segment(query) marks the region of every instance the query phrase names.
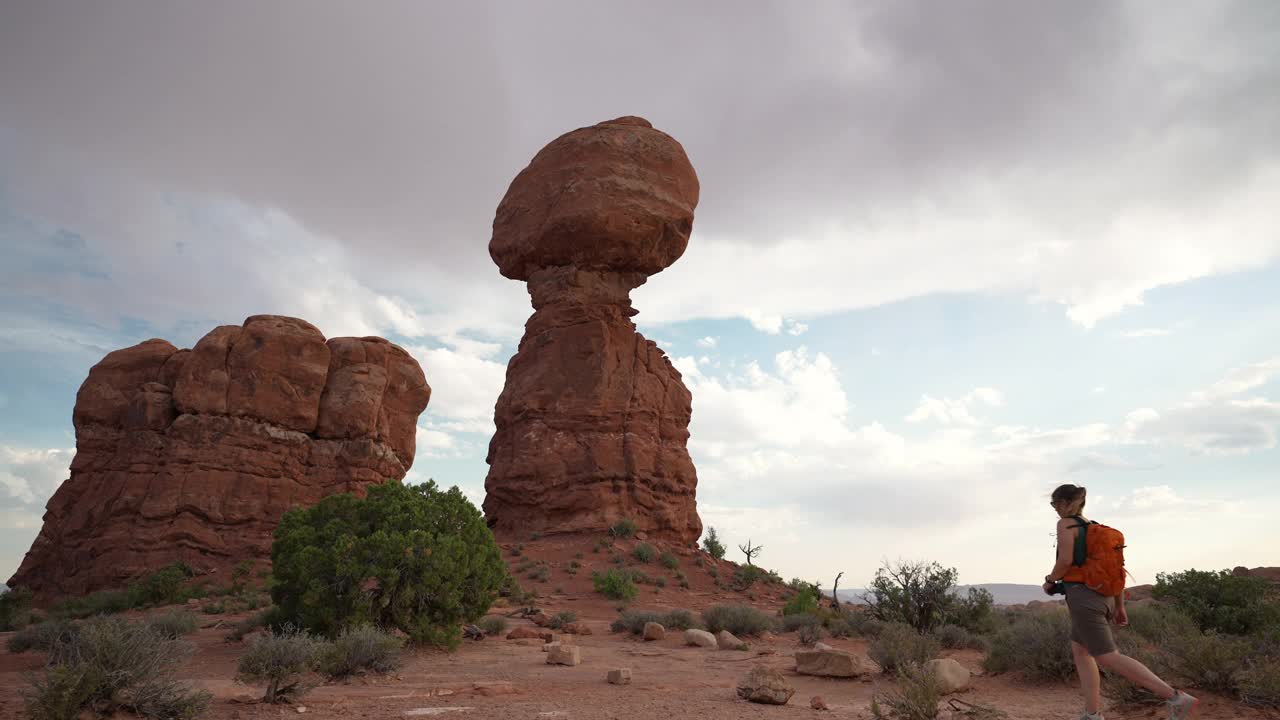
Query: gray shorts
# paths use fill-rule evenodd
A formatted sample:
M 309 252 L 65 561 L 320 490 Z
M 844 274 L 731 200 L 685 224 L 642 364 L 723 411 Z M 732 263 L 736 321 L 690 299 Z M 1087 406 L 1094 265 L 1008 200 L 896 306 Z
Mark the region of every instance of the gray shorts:
M 1103 596 L 1091 589 L 1082 585 L 1068 584 L 1066 588 L 1066 600 L 1071 622 L 1071 640 L 1085 647 L 1091 656 L 1096 657 L 1117 651 L 1111 628 L 1111 621 L 1114 611 L 1114 599 Z

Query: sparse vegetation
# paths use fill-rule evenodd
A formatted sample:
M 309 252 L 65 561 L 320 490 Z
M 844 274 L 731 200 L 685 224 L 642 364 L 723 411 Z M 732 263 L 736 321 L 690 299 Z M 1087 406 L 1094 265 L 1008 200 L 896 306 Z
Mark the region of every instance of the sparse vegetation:
M 610 529 L 611 536 L 616 539 L 632 538 L 635 534 L 637 529 L 635 522 L 629 518 L 624 518 L 613 525 Z
M 773 619 L 756 609 L 746 605 L 722 605 L 709 608 L 701 612 L 705 628 L 714 634 L 724 629 L 738 636 L 758 635 L 766 631 L 774 630 L 775 624 Z
M 1250 648 L 1246 639 L 1214 632 L 1185 635 L 1171 639 L 1163 649 L 1168 664 L 1175 673 L 1195 687 L 1225 694 L 1233 694 L 1238 690 L 1241 673 L 1247 668 Z
M 269 608 L 258 612 L 233 624 L 231 630 L 224 636 L 226 640 L 234 642 L 240 642 L 249 633 L 253 631 L 267 626 L 271 618 L 275 614 L 273 608 Z
M 823 626 L 820 624 L 813 624 L 803 626 L 799 628 L 798 637 L 799 642 L 805 646 L 811 646 L 823 638 L 824 634 Z
M 453 648 L 460 639 L 462 622 L 473 622 L 488 611 L 507 575 L 500 552 L 481 514 L 455 487 L 443 492 L 430 481 L 417 487 L 388 482 L 371 487 L 364 499 L 346 493 L 327 497 L 313 507 L 286 512 L 276 532 L 271 557 L 276 581 L 271 593 L 284 621 L 332 637 L 346 627 L 367 623 L 400 630 L 415 641 Z
M 592 572 L 592 581 L 595 591 L 610 599 L 628 601 L 634 599 L 639 592 L 629 572 L 616 569 L 610 569 L 604 573 Z
M 753 565 L 738 566 L 735 570 L 731 587 L 737 591 L 745 591 L 766 575 L 762 569 Z
M 664 551 L 660 557 L 660 563 L 669 570 L 676 570 L 679 566 L 679 561 L 674 554 L 669 551 Z
M 877 720 L 933 720 L 938 717 L 938 707 L 942 697 L 941 689 L 935 677 L 917 664 L 910 664 L 900 668 L 897 687 L 885 693 L 876 692 L 873 696 L 871 708 L 873 718 Z
M 316 662 L 323 645 L 307 632 L 290 626 L 274 633 L 258 636 L 238 662 L 237 677 L 240 682 L 265 686 L 263 701 L 269 703 L 288 701 L 298 698 L 311 688 L 306 679 Z
M 991 672 L 1020 671 L 1032 679 L 1062 681 L 1072 678 L 1075 671 L 1074 662 L 1069 643 L 1070 625 L 1066 612 L 1056 611 L 1041 613 L 1028 613 L 1015 617 L 1009 625 L 998 630 L 991 641 L 991 649 L 984 661 L 984 668 Z
M 740 544 L 739 547 L 740 551 L 744 554 L 748 566 L 752 566 L 754 560 L 762 551 L 762 546 L 752 544 L 750 538 L 745 545 Z
M 937 627 L 933 633 L 943 648 L 952 649 L 972 649 L 986 651 L 989 647 L 989 643 L 984 636 L 974 633 L 963 627 L 953 624 L 948 624 Z
M 189 634 L 195 631 L 197 627 L 197 617 L 189 611 L 178 609 L 152 615 L 146 619 L 146 623 L 149 628 L 166 638 L 173 639 Z
M 506 632 L 508 625 L 506 618 L 499 616 L 487 616 L 479 620 L 477 624 L 487 635 L 492 636 L 500 635 Z
M 208 693 L 193 690 L 174 679 L 174 671 L 191 650 L 185 643 L 164 636 L 147 626 L 115 618 L 95 618 L 86 622 L 66 642 L 58 642 L 51 649 L 44 674 L 33 678 L 24 695 L 25 712 L 33 720 L 75 720 L 86 708 L 104 716 L 119 712 L 131 712 L 141 717 L 171 720 L 191 720 L 201 715 L 209 700 Z
M 64 619 L 52 619 L 28 626 L 16 632 L 8 639 L 7 648 L 10 653 L 20 653 L 32 650 L 43 652 L 48 652 L 57 644 L 70 642 L 79 631 L 79 625 Z
M 200 590 L 184 590 L 183 585 L 194 573 L 188 565 L 178 562 L 163 567 L 146 575 L 123 589 L 97 591 L 85 596 L 67 599 L 50 608 L 50 616 L 77 619 L 98 615 L 113 614 L 136 608 L 158 605 L 180 604 L 192 597 L 203 595 Z
M 726 546 L 720 541 L 715 527 L 709 527 L 702 541 L 702 548 L 713 557 L 718 560 L 722 560 L 726 553 Z
M 7 632 L 22 629 L 31 623 L 33 618 L 32 606 L 33 596 L 30 590 L 23 588 L 12 588 L 0 595 L 0 632 Z
M 571 611 L 561 611 L 552 616 L 548 624 L 552 629 L 559 629 L 566 625 L 577 621 L 577 614 Z
M 814 613 L 800 613 L 791 615 L 784 614 L 782 621 L 782 632 L 793 632 L 802 628 L 823 624 L 823 620 Z
M 937 656 L 940 646 L 936 638 L 921 633 L 911 626 L 903 623 L 888 623 L 870 643 L 868 649 L 868 657 L 886 673 L 897 674 L 911 666 L 920 666 Z
M 401 663 L 401 650 L 404 643 L 400 638 L 374 626 L 364 625 L 347 629 L 341 632 L 333 642 L 324 644 L 317 653 L 317 666 L 320 671 L 333 678 L 346 677 L 362 671 L 377 673 L 386 673 L 398 668 Z
M 647 543 L 639 543 L 634 548 L 632 553 L 634 558 L 640 562 L 645 563 L 653 562 L 656 552 L 653 546 Z

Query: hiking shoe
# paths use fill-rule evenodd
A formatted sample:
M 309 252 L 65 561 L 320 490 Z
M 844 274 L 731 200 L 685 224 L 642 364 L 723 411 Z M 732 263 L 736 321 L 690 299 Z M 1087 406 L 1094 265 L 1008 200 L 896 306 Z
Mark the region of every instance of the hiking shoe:
M 1177 691 L 1174 697 L 1167 701 L 1170 720 L 1186 720 L 1193 717 L 1198 705 L 1198 699 L 1182 691 Z

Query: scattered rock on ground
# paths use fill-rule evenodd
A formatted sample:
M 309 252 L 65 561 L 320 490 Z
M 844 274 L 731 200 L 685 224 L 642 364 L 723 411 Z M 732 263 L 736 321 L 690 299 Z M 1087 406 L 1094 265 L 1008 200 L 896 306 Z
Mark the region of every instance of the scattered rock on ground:
M 971 672 L 955 660 L 950 658 L 929 660 L 925 665 L 925 670 L 932 673 L 935 677 L 943 694 L 949 694 L 966 689 L 970 686 Z
M 629 684 L 631 681 L 631 670 L 628 668 L 614 669 L 609 671 L 607 677 L 609 683 L 620 685 Z
M 576 666 L 581 663 L 580 650 L 578 646 L 555 645 L 548 650 L 546 660 L 547 664 L 556 664 L 561 665 Z
M 664 626 L 656 622 L 646 622 L 643 628 L 643 639 L 646 641 L 653 641 L 662 640 L 665 636 L 665 630 Z
M 867 673 L 868 669 L 861 659 L 850 653 L 833 649 L 812 649 L 795 652 L 796 666 L 796 672 L 803 675 L 810 675 L 826 677 L 856 677 Z
M 584 623 L 580 622 L 573 622 L 562 625 L 560 629 L 562 633 L 568 634 L 591 635 L 592 633 L 591 629 Z
M 552 633 L 523 626 L 512 629 L 505 637 L 510 640 L 525 639 L 541 639 L 545 642 L 551 642 L 555 639 Z
M 748 646 L 746 642 L 742 641 L 727 630 L 722 630 L 716 636 L 717 644 L 720 650 L 747 650 Z
M 687 645 L 713 649 L 719 647 L 716 638 L 709 632 L 703 630 L 689 629 L 684 632 L 684 640 Z
M 813 696 L 810 701 L 810 706 L 813 710 L 826 711 L 830 709 L 822 696 Z
M 752 668 L 746 677 L 738 683 L 737 693 L 740 697 L 749 701 L 764 704 L 785 705 L 794 694 L 795 690 L 787 680 L 777 670 L 759 665 Z

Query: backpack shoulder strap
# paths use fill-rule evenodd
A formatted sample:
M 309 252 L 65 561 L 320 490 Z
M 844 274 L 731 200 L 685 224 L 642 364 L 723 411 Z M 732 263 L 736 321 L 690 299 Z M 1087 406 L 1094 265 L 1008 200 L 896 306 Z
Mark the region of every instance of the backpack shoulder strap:
M 1076 536 L 1073 549 L 1073 565 L 1077 567 L 1083 566 L 1087 559 L 1087 531 L 1090 523 L 1086 522 L 1080 515 L 1072 516 L 1077 520 L 1078 524 L 1071 527 L 1080 528 Z

